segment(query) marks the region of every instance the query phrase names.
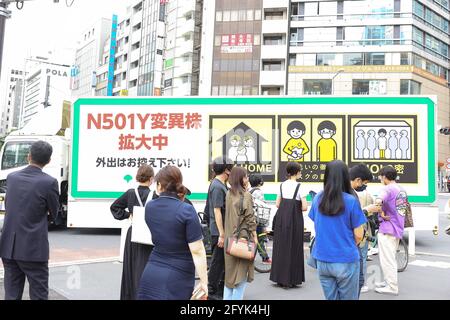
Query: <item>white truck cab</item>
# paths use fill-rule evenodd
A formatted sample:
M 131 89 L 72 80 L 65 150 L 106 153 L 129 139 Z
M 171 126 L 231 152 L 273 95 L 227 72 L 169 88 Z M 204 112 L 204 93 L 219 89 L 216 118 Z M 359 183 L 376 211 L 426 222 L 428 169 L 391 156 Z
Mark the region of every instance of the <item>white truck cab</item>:
M 33 119 L 25 126 L 21 129 L 11 133 L 6 137 L 3 145 L 0 151 L 0 214 L 4 214 L 5 208 L 4 204 L 6 189 L 6 181 L 7 177 L 10 173 L 18 171 L 28 166 L 28 156 L 31 145 L 35 142 L 40 140 L 48 142 L 53 148 L 53 151 L 50 163 L 44 167 L 43 171 L 55 178 L 58 182 L 60 193 L 60 218 L 66 219 L 67 213 L 67 204 L 68 184 L 70 153 L 70 137 L 60 134 L 66 131 L 69 135 L 69 130 L 62 129 L 61 121 L 62 115 L 62 108 L 53 108 L 49 107 Z

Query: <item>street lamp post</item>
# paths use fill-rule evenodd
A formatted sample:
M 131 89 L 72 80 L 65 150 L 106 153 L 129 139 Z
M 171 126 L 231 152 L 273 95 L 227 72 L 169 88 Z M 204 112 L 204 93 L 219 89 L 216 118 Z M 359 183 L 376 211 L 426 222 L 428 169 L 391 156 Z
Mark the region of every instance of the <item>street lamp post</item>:
M 332 91 L 331 93 L 334 97 L 334 87 L 335 89 L 334 83 L 334 79 L 341 73 L 345 71 L 344 69 L 339 69 L 336 73 L 332 78 Z

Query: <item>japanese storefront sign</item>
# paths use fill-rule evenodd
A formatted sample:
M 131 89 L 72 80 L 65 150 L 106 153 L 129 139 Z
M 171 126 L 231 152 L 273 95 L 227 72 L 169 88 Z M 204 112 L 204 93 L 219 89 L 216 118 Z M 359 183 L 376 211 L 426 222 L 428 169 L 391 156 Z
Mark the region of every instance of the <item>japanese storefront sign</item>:
M 238 34 L 234 34 L 222 35 L 221 40 L 221 53 L 251 53 L 253 46 L 253 34 L 244 34 L 240 33 Z

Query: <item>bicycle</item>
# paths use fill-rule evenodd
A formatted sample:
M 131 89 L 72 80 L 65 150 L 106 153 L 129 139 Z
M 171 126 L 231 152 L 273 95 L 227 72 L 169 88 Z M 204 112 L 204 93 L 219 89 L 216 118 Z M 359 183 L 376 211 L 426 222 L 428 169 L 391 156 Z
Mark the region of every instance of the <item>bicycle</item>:
M 408 246 L 405 240 L 402 238 L 399 242 L 396 253 L 397 269 L 398 272 L 402 272 L 406 270 L 409 260 Z M 373 236 L 368 238 L 367 240 L 369 243 L 369 250 L 378 249 L 378 233 L 379 229 L 380 221 L 371 219 L 368 221 L 373 232 Z

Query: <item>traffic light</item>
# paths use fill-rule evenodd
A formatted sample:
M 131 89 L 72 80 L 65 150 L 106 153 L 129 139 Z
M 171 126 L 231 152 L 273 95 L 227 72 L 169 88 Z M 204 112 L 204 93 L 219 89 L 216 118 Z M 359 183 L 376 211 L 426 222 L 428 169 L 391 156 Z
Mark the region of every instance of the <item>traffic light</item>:
M 440 129 L 440 133 L 446 135 L 450 135 L 450 127 L 445 127 Z

